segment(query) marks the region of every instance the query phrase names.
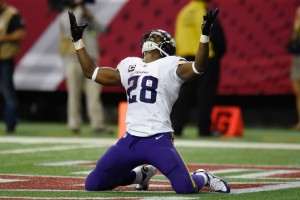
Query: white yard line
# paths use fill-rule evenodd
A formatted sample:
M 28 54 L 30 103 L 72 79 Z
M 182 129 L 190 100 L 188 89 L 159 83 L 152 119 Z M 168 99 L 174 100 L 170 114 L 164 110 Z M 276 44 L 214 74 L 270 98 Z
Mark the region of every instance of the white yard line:
M 30 144 L 38 144 L 45 143 L 51 144 L 53 143 L 58 144 L 89 144 L 110 145 L 116 142 L 117 140 L 118 139 L 106 138 L 74 138 L 54 137 L 37 137 L 13 136 L 2 136 L 4 137 L 0 137 L 0 143 L 11 143 Z
M 252 173 L 239 175 L 227 176 L 227 178 L 238 178 L 255 179 L 267 179 L 267 177 L 272 176 L 285 174 L 294 173 L 300 173 L 300 171 L 298 170 L 274 170 L 270 171 L 264 171 Z M 293 180 L 300 180 L 300 179 L 296 178 L 293 178 Z M 287 178 L 282 178 L 278 177 L 277 179 L 285 179 Z M 272 179 L 274 179 L 273 177 Z
M 265 191 L 270 191 L 284 189 L 296 188 L 300 187 L 300 182 L 285 182 L 287 183 L 283 183 L 276 185 L 268 185 L 260 187 L 252 188 L 241 189 L 237 189 L 231 190 L 230 194 L 238 194 L 249 193 Z
M 296 150 L 300 150 L 300 144 L 282 143 L 268 143 L 260 142 L 262 143 L 256 142 L 240 142 L 210 141 L 195 141 L 193 140 L 189 141 L 183 140 L 178 140 L 180 141 L 175 141 L 175 145 L 177 146 L 196 147 L 205 147 L 212 148 L 210 147 L 217 148 L 228 148 L 247 149 L 277 149 Z
M 4 179 L 0 178 L 0 183 L 5 183 L 16 182 L 21 181 L 25 181 L 27 180 L 17 179 Z
M 276 143 L 254 142 L 241 142 L 219 141 L 191 140 L 187 140 L 175 139 L 175 146 L 182 147 L 194 147 L 217 148 L 227 148 L 250 149 L 267 149 L 296 150 L 300 150 L 300 144 L 290 143 Z M 72 138 L 50 137 L 30 137 L 8 136 L 0 137 L 0 143 L 9 143 L 32 144 L 41 144 L 45 143 L 52 144 L 74 144 L 97 145 L 102 146 L 100 145 L 105 145 L 109 146 L 117 142 L 117 138 Z
M 85 164 L 90 161 L 82 160 L 75 160 L 73 161 L 58 162 L 42 163 L 38 165 L 49 166 L 69 166 L 76 165 Z
M 79 144 L 77 145 L 63 145 L 57 146 L 45 147 L 27 148 L 23 148 L 8 150 L 4 150 L 0 151 L 0 155 L 3 154 L 15 154 L 32 153 L 40 152 L 57 151 L 70 150 L 75 149 L 79 149 L 94 148 L 98 148 L 99 146 L 100 145 L 95 145 L 91 144 L 83 145 Z

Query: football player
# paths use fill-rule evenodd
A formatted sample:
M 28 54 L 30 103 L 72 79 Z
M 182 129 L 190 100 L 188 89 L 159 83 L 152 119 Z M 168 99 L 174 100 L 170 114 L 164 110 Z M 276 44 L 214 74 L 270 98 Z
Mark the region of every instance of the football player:
M 172 187 L 176 193 L 185 194 L 198 192 L 204 186 L 209 186 L 214 192 L 229 193 L 230 189 L 228 185 L 223 179 L 219 178 L 204 170 L 200 169 L 191 174 L 173 144 L 173 131 L 170 120 L 170 114 L 172 107 L 178 96 L 178 92 L 182 83 L 196 78 L 205 71 L 208 54 L 208 50 L 209 34 L 215 18 L 218 13 L 218 9 L 214 10 L 209 10 L 203 19 L 202 28 L 202 32 L 196 57 L 194 62 L 188 62 L 183 58 L 175 56 L 176 50 L 175 42 L 171 35 L 165 31 L 158 29 L 150 31 L 143 35 L 140 43 L 144 57 L 143 58 L 133 57 L 128 57 L 122 60 L 116 68 L 106 67 L 98 67 L 89 56 L 82 40 L 82 35 L 84 30 L 89 24 L 78 25 L 75 16 L 69 11 L 70 24 L 72 36 L 77 55 L 83 71 L 86 77 L 102 85 L 116 86 L 121 85 L 125 88 L 127 95 L 128 107 L 126 117 L 126 133 L 120 138 L 116 144 L 110 147 L 98 161 L 95 168 L 87 177 L 85 183 L 86 190 L 91 191 L 97 191 L 110 190 L 120 186 L 133 184 L 137 184 L 136 189 L 141 190 L 147 190 L 149 185 L 150 178 L 155 175 L 157 169 L 170 180 Z

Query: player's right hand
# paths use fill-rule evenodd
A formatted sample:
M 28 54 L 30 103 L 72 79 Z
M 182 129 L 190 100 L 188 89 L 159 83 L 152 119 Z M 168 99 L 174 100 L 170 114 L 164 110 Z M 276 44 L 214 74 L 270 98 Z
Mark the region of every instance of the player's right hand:
M 70 28 L 73 41 L 73 42 L 77 42 L 78 40 L 82 39 L 83 32 L 84 30 L 88 25 L 88 23 L 84 23 L 83 25 L 78 25 L 76 21 L 76 19 L 73 13 L 69 11 L 68 11 L 70 22 Z
M 214 11 L 210 9 L 205 16 L 203 16 L 202 30 L 202 34 L 208 36 L 209 36 L 211 29 L 213 25 L 213 23 L 216 17 L 219 12 L 218 8 L 217 10 L 216 8 Z

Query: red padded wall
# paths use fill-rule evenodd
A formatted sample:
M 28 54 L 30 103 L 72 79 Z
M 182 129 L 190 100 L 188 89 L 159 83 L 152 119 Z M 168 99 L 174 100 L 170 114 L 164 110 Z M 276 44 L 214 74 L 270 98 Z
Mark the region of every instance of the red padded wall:
M 289 76 L 291 57 L 285 50 L 285 45 L 290 38 L 296 7 L 300 4 L 299 0 L 212 0 L 211 7 L 219 7 L 220 11 L 219 18 L 224 28 L 228 46 L 228 51 L 222 61 L 221 73 L 219 89 L 219 94 L 224 95 L 267 95 L 274 94 L 279 95 L 292 94 L 292 92 Z M 114 19 L 110 25 L 110 32 L 100 37 L 99 41 L 101 44 L 101 65 L 110 66 L 116 66 L 120 60 L 128 56 L 141 56 L 141 49 L 139 45 L 139 40 L 143 33 L 151 29 L 160 28 L 167 30 L 172 34 L 174 33 L 174 23 L 177 12 L 190 0 L 129 0 Z M 56 16 L 49 14 L 46 0 L 8 0 L 6 1 L 16 6 L 24 17 L 27 23 L 28 33 L 28 37 L 22 44 L 24 50 L 21 56 L 33 45 L 35 41 Z M 104 87 L 104 91 L 109 92 L 123 92 L 122 87 Z
M 217 1 L 212 1 L 211 7 L 219 7 L 220 11 L 219 18 L 224 28 L 228 46 L 228 50 L 226 55 L 222 61 L 222 66 L 219 90 L 219 94 L 226 95 L 233 95 L 288 94 L 292 93 L 289 76 L 291 56 L 286 53 L 285 45 L 290 37 L 296 6 L 300 4 L 298 0 L 221 0 Z M 107 65 L 115 65 L 123 58 L 131 55 L 136 56 L 140 56 L 139 39 L 143 33 L 152 28 L 161 28 L 166 30 L 173 34 L 174 30 L 174 21 L 177 13 L 182 6 L 188 2 L 188 0 L 166 0 L 162 1 L 138 0 L 130 0 L 115 19 L 111 25 L 111 32 L 107 35 L 102 37 L 101 42 L 103 47 L 102 52 L 102 64 Z
M 290 37 L 296 8 L 300 4 L 298 0 L 240 0 L 222 0 L 215 5 L 221 8 L 220 19 L 224 27 L 228 44 L 228 52 L 224 58 L 222 64 L 221 80 L 219 90 L 219 94 L 257 95 L 264 94 L 288 94 L 292 93 L 289 76 L 291 57 L 286 51 L 285 46 Z
M 142 57 L 141 50 L 139 43 L 140 39 L 144 33 L 152 29 L 164 29 L 173 35 L 175 17 L 180 8 L 185 5 L 188 0 L 181 1 L 179 0 L 130 0 L 117 15 L 111 24 L 109 33 L 101 37 L 101 43 L 102 47 L 101 54 L 101 65 L 115 66 L 123 59 L 128 56 L 135 56 Z M 123 91 L 122 87 L 104 87 L 104 90 L 115 91 Z

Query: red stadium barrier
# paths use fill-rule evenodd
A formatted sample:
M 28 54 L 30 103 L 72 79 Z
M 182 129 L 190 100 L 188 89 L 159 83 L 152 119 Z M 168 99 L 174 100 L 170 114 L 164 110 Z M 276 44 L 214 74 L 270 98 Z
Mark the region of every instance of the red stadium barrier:
M 262 2 L 261 0 L 242 1 L 235 0 L 212 1 L 211 7 L 218 7 L 220 11 L 219 18 L 225 33 L 227 44 L 227 51 L 221 63 L 220 82 L 218 90 L 218 95 L 288 95 L 293 93 L 289 77 L 291 57 L 286 51 L 285 46 L 291 35 L 296 9 L 299 4 L 299 0 L 271 0 Z M 145 32 L 155 28 L 160 28 L 174 34 L 174 23 L 178 12 L 189 0 L 161 0 L 143 1 L 139 0 L 121 1 L 101 1 L 101 5 L 106 5 L 112 2 L 122 5 L 109 23 L 109 32 L 100 36 L 99 41 L 101 45 L 101 57 L 99 65 L 115 67 L 124 58 L 128 56 L 142 56 L 139 44 L 139 39 Z M 58 44 L 58 31 L 51 27 L 55 24 L 57 14 L 49 13 L 47 1 L 35 0 L 7 0 L 7 2 L 15 6 L 24 17 L 29 34 L 22 44 L 22 52 L 19 58 L 23 58 L 27 55 L 32 55 L 31 61 L 42 60 L 34 64 L 39 67 L 31 67 L 32 62 L 18 65 L 15 72 L 21 76 L 17 85 L 23 90 L 41 91 L 40 86 L 46 85 L 50 87 L 49 91 L 66 91 L 64 76 L 56 83 L 51 76 L 63 73 L 56 67 L 49 67 L 44 58 L 54 56 L 52 51 Z M 111 87 L 103 86 L 103 92 L 124 92 L 123 87 Z M 44 41 L 44 46 L 38 43 L 45 32 L 54 37 Z M 24 73 L 32 69 L 31 78 L 29 82 Z M 40 74 L 45 74 L 44 80 L 50 80 L 49 83 L 39 80 Z M 52 69 L 54 73 L 43 73 Z M 35 78 L 40 84 L 34 84 Z M 36 12 L 31 12 L 34 7 Z

